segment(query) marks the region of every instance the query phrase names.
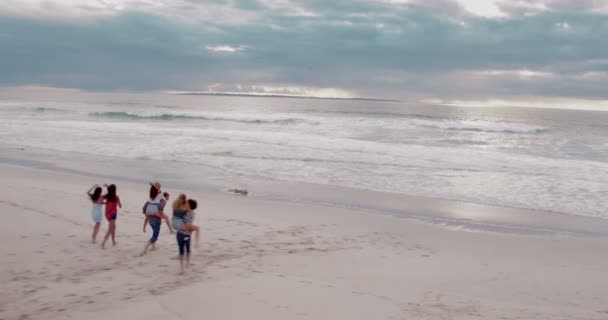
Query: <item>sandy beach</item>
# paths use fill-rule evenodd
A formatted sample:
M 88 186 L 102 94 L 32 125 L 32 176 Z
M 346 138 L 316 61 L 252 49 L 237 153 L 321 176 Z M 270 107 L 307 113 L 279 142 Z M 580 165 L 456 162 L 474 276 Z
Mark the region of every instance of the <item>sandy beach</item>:
M 353 0 L 329 1 L 265 0 L 0 0 L 0 213 L 0 320 L 605 320 L 608 316 L 608 40 L 608 0 Z
M 7 219 L 1 224 L 0 319 L 292 319 L 549 319 L 580 320 L 608 319 L 608 259 L 605 253 L 608 242 L 608 225 L 604 220 L 486 206 L 481 208 L 468 204 L 308 185 L 285 185 L 230 176 L 178 163 L 118 159 L 2 146 L 0 161 L 0 208 Z M 142 233 L 143 218 L 140 212 L 150 179 L 162 180 L 164 189 L 175 196 L 182 192 L 200 201 L 196 221 L 203 228 L 201 246 L 193 250 L 193 265 L 185 275 L 179 275 L 175 237 L 163 226 L 157 250 L 143 257 L 137 257 L 150 235 Z M 104 249 L 90 243 L 92 223 L 85 192 L 92 183 L 116 183 L 124 206 L 117 220 L 117 246 Z M 228 187 L 247 188 L 251 193 L 246 197 L 226 193 Z M 373 212 L 381 204 L 386 214 Z M 336 205 L 351 200 L 352 206 Z M 108 225 L 103 221 L 102 235 Z

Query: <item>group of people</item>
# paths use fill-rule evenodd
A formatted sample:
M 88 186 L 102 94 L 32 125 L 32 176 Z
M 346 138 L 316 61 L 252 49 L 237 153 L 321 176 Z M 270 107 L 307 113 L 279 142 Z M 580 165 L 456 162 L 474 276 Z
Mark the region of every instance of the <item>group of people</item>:
M 105 185 L 107 192 L 102 195 L 103 190 L 101 186 L 95 185 L 88 190 L 87 193 L 92 203 L 92 208 L 91 212 L 94 223 L 92 238 L 92 242 L 96 244 L 96 239 L 101 225 L 102 215 L 102 207 L 105 207 L 105 216 L 108 221 L 109 225 L 107 232 L 102 243 L 102 248 L 105 248 L 106 241 L 111 237 L 114 246 L 116 243 L 115 235 L 116 231 L 116 221 L 118 212 L 118 208 L 123 208 L 117 193 L 116 186 L 112 184 L 110 185 Z
M 171 204 L 172 214 L 171 220 L 164 210 L 170 197 L 169 193 L 161 191 L 161 183 L 151 181 L 148 200 L 144 204 L 142 211 L 144 218 L 143 232 L 146 233 L 147 226 L 151 227 L 152 235 L 146 244 L 141 255 L 145 255 L 150 250 L 154 250 L 159 236 L 162 223 L 164 221 L 172 234 L 176 234 L 181 272 L 183 273 L 190 263 L 191 235 L 195 235 L 197 245 L 200 238 L 200 228 L 193 223 L 195 215 L 194 211 L 197 207 L 197 201 L 189 198 L 183 193 Z M 101 223 L 103 207 L 105 207 L 105 217 L 109 224 L 108 229 L 100 246 L 105 250 L 107 239 L 112 238 L 112 244 L 116 246 L 116 222 L 118 211 L 122 206 L 115 184 L 110 185 L 104 185 L 107 189 L 105 195 L 101 186 L 95 185 L 88 190 L 87 194 L 92 204 L 91 214 L 94 222 L 92 237 L 92 242 L 96 243 Z

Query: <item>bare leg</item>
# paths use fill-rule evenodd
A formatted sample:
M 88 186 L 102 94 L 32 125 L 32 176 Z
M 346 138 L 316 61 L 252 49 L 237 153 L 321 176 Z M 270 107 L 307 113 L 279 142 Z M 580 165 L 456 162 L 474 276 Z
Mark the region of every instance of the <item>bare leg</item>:
M 111 235 L 113 246 L 117 245 L 116 244 L 115 233 L 116 235 L 116 222 L 114 221 L 112 221 L 110 222 L 111 226 Z
M 195 233 L 195 247 L 198 247 L 198 245 L 200 241 L 200 227 L 197 225 L 192 224 L 184 226 L 182 228 L 188 231 L 196 232 Z
M 92 235 L 92 243 L 96 243 L 96 238 L 100 228 L 101 223 L 97 222 L 99 223 L 95 223 L 95 224 Z
M 200 227 L 199 227 L 196 225 L 192 225 L 193 232 L 195 233 L 195 238 L 194 247 L 197 248 L 199 247 L 200 239 Z
M 191 236 L 188 236 L 187 240 L 185 244 L 186 258 L 186 268 L 189 268 L 190 266 L 190 254 L 191 250 L 190 246 L 191 244 Z
M 112 226 L 111 225 L 111 221 L 110 224 L 108 227 L 108 229 L 104 237 L 104 239 L 101 246 L 103 250 L 104 248 L 105 250 L 105 245 L 107 240 L 108 240 L 111 235 L 111 230 Z
M 148 224 L 149 218 L 150 217 L 146 214 L 144 214 L 145 218 L 143 226 L 143 233 L 146 233 L 146 228 Z
M 148 251 L 151 246 L 154 246 L 154 243 L 148 242 L 144 248 L 144 249 L 140 255 L 141 256 L 142 256 L 146 255 Z
M 184 255 L 180 255 L 179 259 L 180 261 L 180 274 L 184 274 L 185 272 L 185 267 L 184 262 L 185 258 Z
M 200 227 L 196 225 L 193 225 L 194 228 L 193 228 L 195 232 L 195 237 L 196 241 L 195 244 L 197 247 L 200 241 Z
M 161 219 L 163 219 L 167 225 L 169 229 L 171 234 L 174 234 L 175 232 L 172 227 L 172 225 L 167 215 L 163 213 L 161 217 Z

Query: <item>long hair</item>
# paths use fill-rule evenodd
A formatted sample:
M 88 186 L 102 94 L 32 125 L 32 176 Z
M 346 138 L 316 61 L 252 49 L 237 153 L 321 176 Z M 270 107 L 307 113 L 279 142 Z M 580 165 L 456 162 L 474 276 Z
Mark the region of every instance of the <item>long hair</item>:
M 187 198 L 185 194 L 180 194 L 177 199 L 173 202 L 172 206 L 173 210 L 183 210 L 186 208 L 187 202 Z
M 100 187 L 96 187 L 93 193 L 93 194 L 90 195 L 90 200 L 93 202 L 97 202 L 99 199 L 102 193 L 102 188 Z
M 116 190 L 116 186 L 113 184 L 112 184 L 107 187 L 107 194 L 105 195 L 105 199 L 110 202 L 116 202 L 117 200 Z
M 160 190 L 158 190 L 155 186 L 151 185 L 149 193 L 149 196 L 150 200 L 154 200 L 157 196 L 159 194 Z

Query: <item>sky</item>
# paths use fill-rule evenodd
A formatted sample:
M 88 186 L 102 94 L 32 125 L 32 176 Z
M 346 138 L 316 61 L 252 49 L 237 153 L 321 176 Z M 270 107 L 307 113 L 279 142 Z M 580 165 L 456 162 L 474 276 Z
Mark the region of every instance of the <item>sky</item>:
M 250 92 L 337 97 L 367 97 L 393 99 L 427 99 L 435 101 L 489 99 L 519 99 L 527 97 L 608 100 L 608 0 L 300 0 L 1 0 L 0 5 L 0 88 L 37 86 L 99 91 L 177 91 Z

